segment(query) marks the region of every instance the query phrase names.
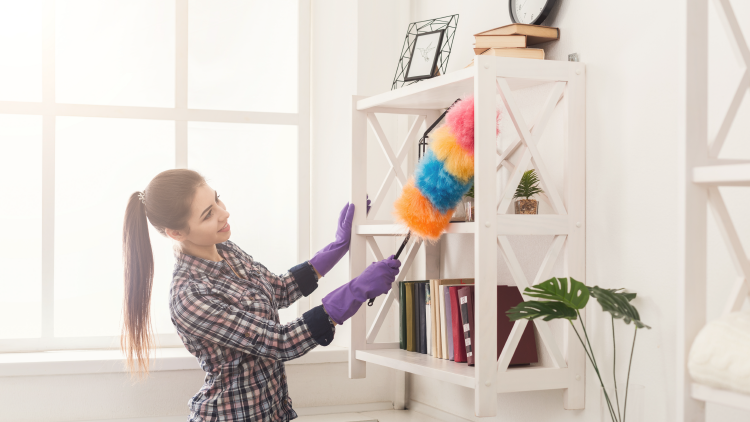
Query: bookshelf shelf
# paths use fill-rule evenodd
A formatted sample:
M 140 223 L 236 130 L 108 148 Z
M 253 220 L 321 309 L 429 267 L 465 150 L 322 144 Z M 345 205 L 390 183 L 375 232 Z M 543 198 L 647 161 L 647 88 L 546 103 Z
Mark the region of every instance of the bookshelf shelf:
M 368 182 L 368 125 L 390 165 L 376 195 L 371 195 L 372 205 L 369 215 L 375 217 L 381 207 L 386 207 L 385 198 L 392 185 L 403 186 L 415 170 L 418 138 L 455 99 L 473 95 L 475 107 L 475 147 L 474 160 L 475 222 L 452 222 L 444 235 L 473 234 L 474 259 L 466 264 L 474 266 L 475 366 L 399 349 L 399 342 L 377 343 L 376 338 L 398 296 L 398 289 L 391 289 L 382 302 L 371 326 L 367 324 L 367 307 L 363 305 L 350 321 L 349 378 L 365 378 L 367 362 L 399 370 L 399 391 L 405 393 L 405 373 L 413 374 L 472 388 L 475 395 L 475 414 L 479 417 L 494 417 L 497 413 L 497 393 L 555 389 L 563 389 L 564 409 L 584 409 L 585 381 L 585 355 L 573 332 L 563 325 L 554 336 L 548 322 L 517 320 L 498 359 L 497 316 L 498 255 L 503 257 L 516 285 L 521 289 L 549 278 L 558 260 L 564 261 L 565 275 L 585 282 L 585 69 L 583 63 L 484 56 L 475 56 L 475 66 L 371 97 L 353 96 L 351 106 L 351 202 L 356 205 L 350 249 L 350 279 L 357 276 L 366 268 L 368 248 L 378 260 L 383 256 L 375 239 L 379 236 L 405 235 L 408 229 L 394 222 L 369 219 L 364 211 Z M 542 198 L 552 209 L 551 213 L 536 215 L 508 215 L 514 193 L 523 172 L 531 168 L 537 169 L 545 192 Z M 440 247 L 412 238 L 401 256 L 402 266 L 397 282 L 404 281 L 414 262 L 422 279 L 439 279 Z M 518 236 L 551 235 L 552 242 L 533 280 L 528 278 L 508 238 Z M 537 366 L 508 367 L 527 323 L 534 325 L 543 358 Z M 379 122 L 383 113 L 415 116 L 399 149 L 395 151 Z M 546 99 L 538 101 L 536 118 L 526 123 L 515 97 L 546 92 Z M 554 153 L 542 156 L 537 145 L 553 115 L 557 120 L 552 137 L 561 147 Z M 516 129 L 515 138 L 508 136 L 501 151 L 498 145 L 495 129 L 496 111 L 503 107 L 503 117 Z M 555 167 L 549 167 L 545 160 L 555 160 Z
M 437 358 L 424 354 L 397 349 L 386 349 L 382 350 L 357 350 L 357 358 L 364 361 L 454 384 L 469 388 L 475 388 L 475 368 L 465 364 Z M 497 383 L 498 393 L 566 388 L 569 382 L 570 372 L 568 368 L 554 368 L 531 365 L 511 367 L 504 372 L 497 372 Z

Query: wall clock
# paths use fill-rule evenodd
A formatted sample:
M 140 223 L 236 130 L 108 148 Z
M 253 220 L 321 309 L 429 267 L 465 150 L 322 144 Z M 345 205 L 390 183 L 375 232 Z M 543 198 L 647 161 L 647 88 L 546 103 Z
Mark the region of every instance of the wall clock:
M 509 0 L 509 11 L 512 22 L 516 23 L 537 25 L 541 25 L 548 16 L 550 12 L 557 0 Z

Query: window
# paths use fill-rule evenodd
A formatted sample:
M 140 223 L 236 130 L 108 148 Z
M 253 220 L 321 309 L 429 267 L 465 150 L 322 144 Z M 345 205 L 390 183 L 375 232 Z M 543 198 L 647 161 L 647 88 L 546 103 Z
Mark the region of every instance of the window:
M 0 322 L 0 352 L 118 347 L 122 316 L 122 222 L 127 199 L 131 193 L 142 189 L 161 170 L 186 167 L 200 171 L 221 195 L 231 214 L 234 242 L 279 275 L 309 256 L 309 0 L 260 1 L 162 0 L 27 0 L 0 2 L 0 116 L 0 216 L 4 226 L 0 252 Z M 167 301 L 173 266 L 172 243 L 149 227 L 156 272 L 152 297 L 152 321 L 159 346 L 181 346 L 169 317 Z M 310 307 L 305 299 L 280 313 L 282 322 L 291 321 Z

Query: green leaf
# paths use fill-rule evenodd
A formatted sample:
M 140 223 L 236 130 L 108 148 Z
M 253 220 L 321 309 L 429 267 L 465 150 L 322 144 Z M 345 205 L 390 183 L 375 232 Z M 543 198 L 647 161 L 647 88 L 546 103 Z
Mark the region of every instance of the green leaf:
M 572 278 L 558 278 L 554 277 L 537 285 L 525 289 L 524 292 L 527 296 L 535 297 L 548 300 L 559 301 L 574 309 L 583 309 L 589 300 L 590 292 L 586 285 Z
M 597 286 L 589 288 L 591 296 L 595 298 L 602 307 L 603 311 L 611 313 L 614 318 L 622 319 L 628 325 L 631 321 L 639 328 L 652 328 L 640 321 L 639 311 L 629 302 L 636 297 L 634 293 L 626 293 L 617 289 L 604 289 Z
M 523 197 L 528 199 L 532 196 L 540 193 L 544 193 L 542 189 L 538 187 L 539 180 L 533 168 L 523 173 L 520 181 L 513 198 L 518 198 Z
M 575 310 L 561 302 L 525 301 L 510 309 L 506 313 L 511 321 L 523 319 L 527 319 L 531 320 L 542 317 L 546 322 L 554 319 L 563 319 L 574 320 L 578 318 Z

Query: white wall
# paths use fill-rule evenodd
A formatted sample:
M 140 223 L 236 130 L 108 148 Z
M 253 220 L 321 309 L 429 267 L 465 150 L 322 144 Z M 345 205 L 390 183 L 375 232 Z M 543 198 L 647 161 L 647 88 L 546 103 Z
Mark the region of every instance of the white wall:
M 676 354 L 676 273 L 681 245 L 676 244 L 678 205 L 676 191 L 679 182 L 677 154 L 680 105 L 678 80 L 679 10 L 683 1 L 648 2 L 647 12 L 639 2 L 566 1 L 561 0 L 546 24 L 561 28 L 561 40 L 543 44 L 548 60 L 567 60 L 567 54 L 576 52 L 587 67 L 587 282 L 605 287 L 626 287 L 638 293 L 636 304 L 643 318 L 653 329 L 639 332 L 633 364 L 632 382 L 646 385 L 647 421 L 675 421 Z M 459 2 L 444 0 L 413 0 L 409 20 L 414 21 L 454 14 L 460 15 L 449 71 L 463 68 L 472 58 L 472 34 L 510 23 L 506 1 L 485 1 Z M 562 391 L 498 394 L 498 421 L 599 421 L 599 383 L 589 364 L 587 371 L 586 409 L 582 411 L 562 410 Z M 411 399 L 473 420 L 473 391 L 413 375 L 409 391 Z M 596 356 L 611 356 L 612 349 L 609 322 L 595 306 L 588 314 L 588 326 L 593 333 Z M 730 93 L 713 94 L 737 84 L 730 77 L 738 74 L 718 64 L 710 69 L 725 74 L 712 79 L 712 99 L 725 109 Z M 750 131 L 747 106 L 734 135 L 732 156 L 748 157 L 747 136 Z M 748 421 L 749 413 L 708 405 L 708 421 Z M 714 253 L 709 264 L 710 276 L 726 286 L 731 267 L 730 261 Z M 617 321 L 618 356 L 625 356 L 632 337 L 632 329 Z M 730 198 L 737 216 L 750 209 L 747 194 Z M 710 317 L 715 317 L 723 300 L 718 293 L 709 297 Z M 627 363 L 622 357 L 617 364 L 618 379 L 625 379 Z M 746 241 L 750 241 L 750 225 L 738 223 Z M 720 247 L 721 240 L 715 232 L 711 236 L 712 246 Z M 750 34 L 750 21 L 741 17 L 746 33 Z M 738 10 L 738 16 L 750 16 L 744 6 Z M 604 365 L 611 373 L 611 360 Z M 718 126 L 713 110 L 714 128 Z M 738 141 L 744 137 L 745 147 Z

